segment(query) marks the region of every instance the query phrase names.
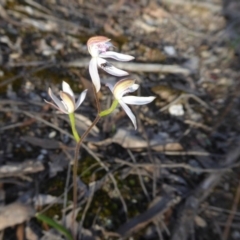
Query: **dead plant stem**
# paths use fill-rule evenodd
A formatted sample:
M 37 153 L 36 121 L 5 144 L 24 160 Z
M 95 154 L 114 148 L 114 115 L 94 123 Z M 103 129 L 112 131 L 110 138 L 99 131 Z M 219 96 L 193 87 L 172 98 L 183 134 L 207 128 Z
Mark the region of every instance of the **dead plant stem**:
M 228 238 L 229 233 L 232 222 L 234 218 L 235 212 L 236 214 L 238 204 L 240 199 L 240 181 L 238 185 L 238 186 L 234 200 L 232 207 L 231 212 L 227 220 L 225 230 L 224 228 L 223 236 L 223 240 L 227 240 Z

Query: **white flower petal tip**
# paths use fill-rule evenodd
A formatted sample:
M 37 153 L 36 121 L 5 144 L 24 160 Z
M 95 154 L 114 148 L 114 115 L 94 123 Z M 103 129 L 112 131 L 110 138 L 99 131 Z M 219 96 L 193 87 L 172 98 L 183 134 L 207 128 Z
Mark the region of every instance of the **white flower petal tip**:
M 51 89 L 52 88 L 49 88 L 48 93 L 54 103 L 49 102 L 45 100 L 45 102 L 49 104 L 60 111 L 66 114 L 69 114 L 74 112 L 81 104 L 85 98 L 86 96 L 87 90 L 84 90 L 80 96 L 76 104 L 75 101 L 74 94 L 71 88 L 67 83 L 63 81 L 62 85 L 63 91 L 60 91 L 60 96 L 61 100 L 54 95 Z
M 125 96 L 121 98 L 123 99 L 125 103 L 133 105 L 143 105 L 148 104 L 155 100 L 156 97 L 152 96 L 146 97 L 128 96 Z
M 111 90 L 115 98 L 116 99 L 117 99 L 119 103 L 122 107 L 131 120 L 134 126 L 135 130 L 137 129 L 136 117 L 134 115 L 131 110 L 127 105 L 127 104 L 136 105 L 142 105 L 147 104 L 153 101 L 156 97 L 154 96 L 145 97 L 133 96 L 124 96 L 125 94 L 130 93 L 138 89 L 139 85 L 137 84 L 135 84 L 135 80 L 129 79 L 123 79 L 116 83 L 114 87 L 110 86 L 109 87 Z
M 67 82 L 63 81 L 62 84 L 62 88 L 63 92 L 66 92 L 67 93 L 74 98 L 74 94 L 70 86 Z
M 75 110 L 81 105 L 85 98 L 88 90 L 87 89 L 83 91 L 80 95 L 76 103 Z

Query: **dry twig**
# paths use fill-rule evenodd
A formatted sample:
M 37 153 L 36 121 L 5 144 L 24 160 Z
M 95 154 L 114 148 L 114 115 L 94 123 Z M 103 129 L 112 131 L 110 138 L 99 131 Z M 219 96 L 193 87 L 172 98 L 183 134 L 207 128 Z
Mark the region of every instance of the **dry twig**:
M 240 182 L 239 182 L 237 190 L 234 201 L 232 207 L 231 212 L 227 220 L 225 230 L 224 228 L 223 236 L 223 240 L 227 240 L 228 238 L 229 233 L 232 222 L 235 214 L 237 210 L 238 205 L 240 198 Z

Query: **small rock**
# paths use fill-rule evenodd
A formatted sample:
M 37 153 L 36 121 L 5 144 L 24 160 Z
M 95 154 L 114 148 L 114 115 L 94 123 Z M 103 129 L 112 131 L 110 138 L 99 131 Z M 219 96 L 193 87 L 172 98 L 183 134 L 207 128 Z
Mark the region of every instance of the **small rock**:
M 49 133 L 49 138 L 54 138 L 56 135 L 56 131 L 53 131 Z
M 212 54 L 208 51 L 205 50 L 201 52 L 201 57 L 204 58 L 209 58 L 211 55 Z
M 169 113 L 174 116 L 183 116 L 184 114 L 184 110 L 182 104 L 174 104 L 176 105 L 171 105 L 169 108 Z
M 164 46 L 164 51 L 167 55 L 172 57 L 175 56 L 176 56 L 176 51 L 174 47 L 172 46 Z
M 207 224 L 205 220 L 199 216 L 198 215 L 194 217 L 196 218 L 194 219 L 196 224 L 198 227 L 202 227 L 203 228 L 207 226 Z

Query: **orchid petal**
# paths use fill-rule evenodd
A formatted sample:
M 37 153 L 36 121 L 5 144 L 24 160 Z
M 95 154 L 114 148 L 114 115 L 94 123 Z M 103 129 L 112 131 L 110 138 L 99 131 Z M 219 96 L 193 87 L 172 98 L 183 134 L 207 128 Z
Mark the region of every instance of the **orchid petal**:
M 79 107 L 84 100 L 86 96 L 87 92 L 87 89 L 83 91 L 80 95 L 76 103 L 75 110 Z
M 119 103 L 122 107 L 128 116 L 131 120 L 134 126 L 135 130 L 137 129 L 136 117 L 134 115 L 129 107 L 121 100 L 119 100 Z
M 53 101 L 57 106 L 60 111 L 66 112 L 66 109 L 64 105 L 54 94 L 51 89 L 52 88 L 49 88 L 48 93 L 51 98 Z
M 71 97 L 68 93 L 64 92 L 61 91 L 60 94 L 60 96 L 62 100 L 62 102 L 68 112 L 69 113 L 73 113 L 75 109 L 75 100 L 73 100 L 72 95 Z
M 130 96 L 125 96 L 123 97 L 122 98 L 122 99 L 126 104 L 141 105 L 147 104 L 151 102 L 156 98 L 152 96 L 148 97 L 144 97 Z
M 129 75 L 129 73 L 120 69 L 117 68 L 113 66 L 109 66 L 111 67 L 103 68 L 102 68 L 103 70 L 112 75 L 115 76 L 119 77 Z
M 75 99 L 75 97 L 73 92 L 69 84 L 64 81 L 62 83 L 62 88 L 63 92 L 65 92 L 69 94 L 73 99 L 74 101 Z
M 88 50 L 91 56 L 94 57 L 98 57 L 99 53 L 99 50 L 97 46 L 96 45 L 92 45 L 88 47 Z
M 93 58 L 90 60 L 89 67 L 89 71 L 91 78 L 96 90 L 96 92 L 99 92 L 101 86 L 100 79 L 98 72 L 97 65 L 97 58 Z
M 68 113 L 65 108 L 60 109 L 60 108 L 51 102 L 48 101 L 44 99 L 45 102 L 53 107 L 58 110 L 66 114 L 68 114 Z
M 108 62 L 104 59 L 100 58 L 98 58 L 97 62 L 99 67 L 103 69 L 103 70 L 112 75 L 120 77 L 123 76 L 129 75 L 128 72 L 124 71 L 113 66 L 112 64 Z
M 118 61 L 129 61 L 134 59 L 134 57 L 129 55 L 119 53 L 112 51 L 108 51 L 104 52 L 100 54 L 99 53 L 99 57 L 106 58 L 112 58 Z

